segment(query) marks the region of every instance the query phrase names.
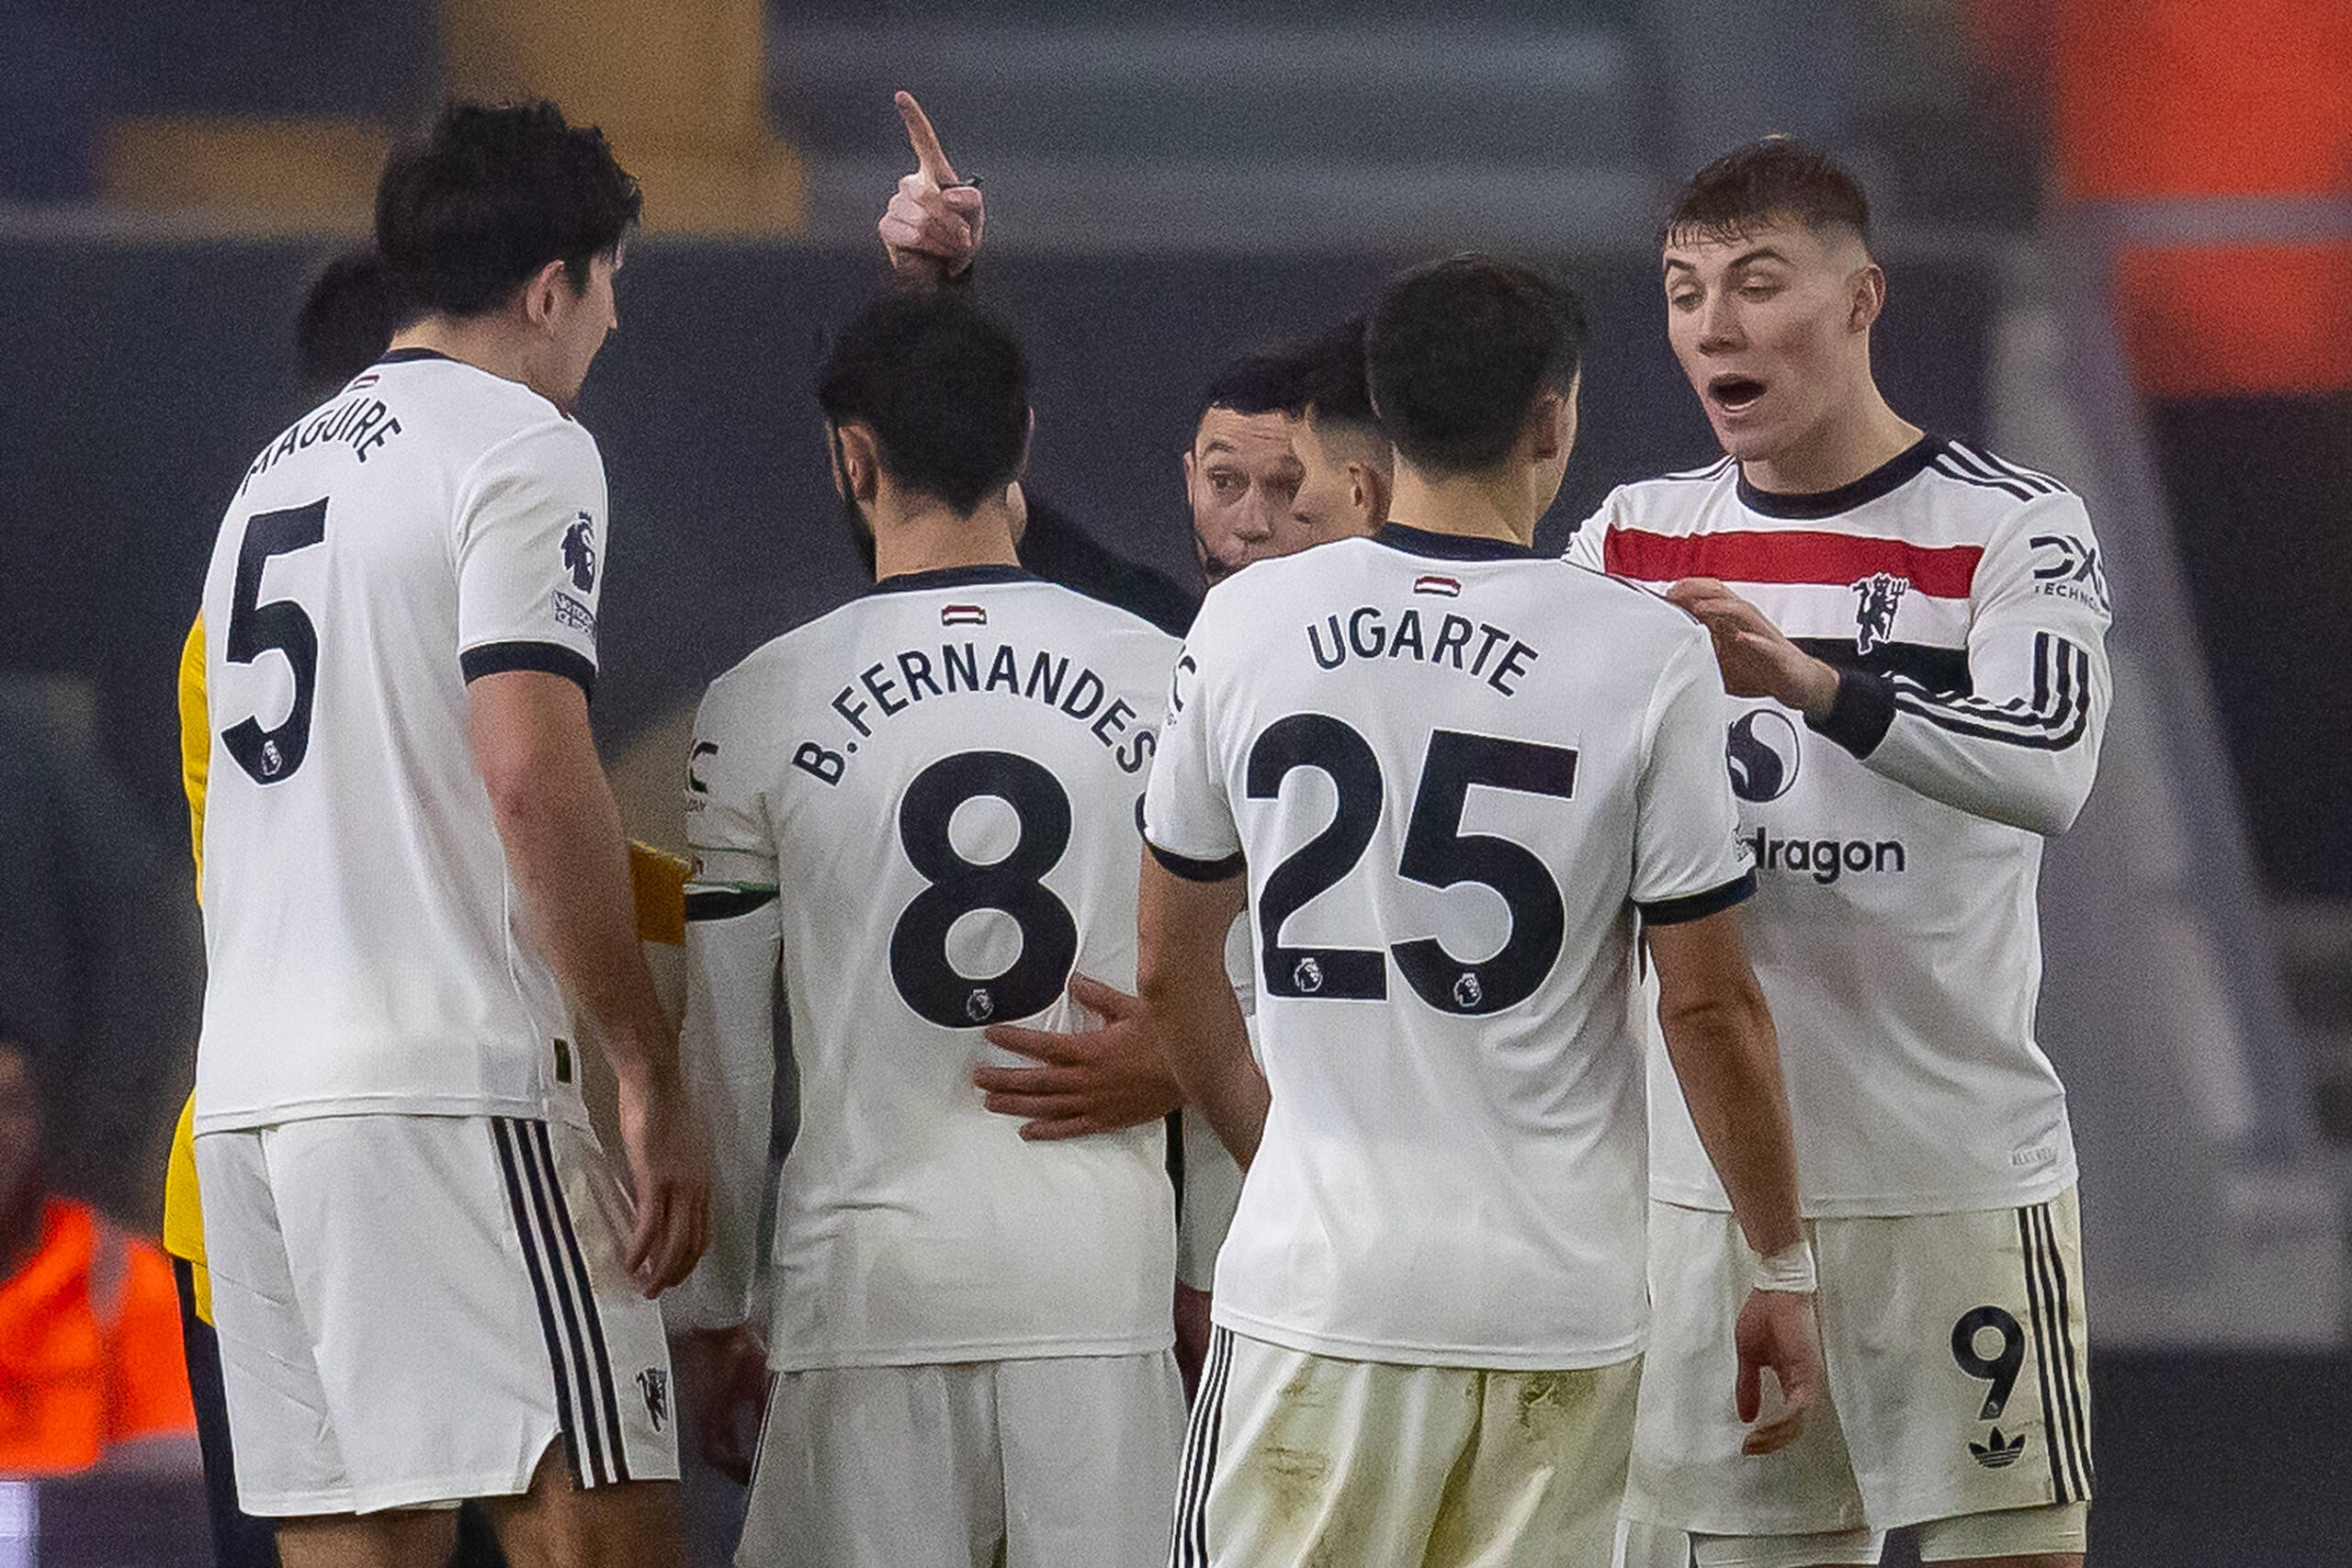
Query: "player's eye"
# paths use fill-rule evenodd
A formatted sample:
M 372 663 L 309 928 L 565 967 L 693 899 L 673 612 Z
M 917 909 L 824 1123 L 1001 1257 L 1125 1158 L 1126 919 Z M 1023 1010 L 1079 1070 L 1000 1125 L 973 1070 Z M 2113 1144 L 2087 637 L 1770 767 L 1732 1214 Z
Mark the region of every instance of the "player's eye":
M 1683 310 L 1694 310 L 1702 299 L 1702 291 L 1694 288 L 1668 291 L 1668 299 L 1671 308 Z
M 1228 497 L 1238 494 L 1246 487 L 1246 482 L 1241 476 L 1228 471 L 1212 471 L 1208 477 L 1213 490 L 1217 495 Z

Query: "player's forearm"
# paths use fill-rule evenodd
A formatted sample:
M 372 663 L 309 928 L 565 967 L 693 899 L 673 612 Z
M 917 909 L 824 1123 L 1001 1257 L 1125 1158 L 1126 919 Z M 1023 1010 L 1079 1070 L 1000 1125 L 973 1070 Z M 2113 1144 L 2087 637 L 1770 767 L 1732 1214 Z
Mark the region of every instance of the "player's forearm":
M 1249 1049 L 1247 1028 L 1223 964 L 1227 935 L 1246 900 L 1246 883 L 1240 874 L 1204 882 L 1175 874 L 1147 852 L 1139 876 L 1137 989 L 1148 1021 L 1162 1043 L 1177 1082 L 1242 1167 L 1248 1168 L 1262 1133 L 1269 1096 L 1266 1085 Z
M 1814 728 L 1851 752 L 1871 770 L 1931 800 L 1982 818 L 2049 837 L 2070 827 L 2092 788 L 2108 704 L 2105 657 L 2095 642 L 2077 642 L 2042 631 L 2035 635 L 2032 671 L 1995 683 L 1992 690 L 1971 696 L 1932 694 L 1888 676 L 1850 670 L 1842 672 L 1826 712 L 1807 715 Z
M 1221 943 L 1192 957 L 1197 969 L 1153 977 L 1143 988 L 1145 1006 L 1157 1021 L 1178 1085 L 1243 1168 L 1248 1168 L 1261 1137 L 1269 1100 L 1266 1082 L 1249 1050 L 1246 1026 L 1233 992 L 1223 973 Z
M 673 1081 L 677 1066 L 675 1033 L 662 1013 L 637 936 L 628 864 L 616 807 L 594 747 L 582 699 L 575 720 L 541 690 L 514 703 L 477 691 L 474 730 L 476 753 L 533 942 L 594 1032 L 616 1073 Z M 531 671 L 514 671 L 474 682 L 559 680 Z
M 1764 1255 L 1779 1253 L 1801 1239 L 1797 1173 L 1776 1033 L 1762 995 L 1750 979 L 1746 986 L 1727 987 L 1660 1010 L 1660 1023 L 1695 1129 L 1725 1189 L 1750 1246 Z
M 672 1324 L 714 1328 L 742 1321 L 758 1258 L 758 1224 L 773 1130 L 774 1014 L 778 935 L 774 903 L 725 919 L 690 919 L 687 930 L 688 992 L 680 1051 L 683 1076 L 711 1134 L 714 1169 L 711 1246 L 688 1282 L 665 1297 Z
M 1970 814 L 2045 836 L 2054 836 L 2070 827 L 2089 795 L 2096 771 L 2096 749 L 2085 744 L 2061 751 L 2025 750 L 2004 744 L 1955 737 L 1923 719 L 1902 715 L 1864 765 L 1924 796 Z

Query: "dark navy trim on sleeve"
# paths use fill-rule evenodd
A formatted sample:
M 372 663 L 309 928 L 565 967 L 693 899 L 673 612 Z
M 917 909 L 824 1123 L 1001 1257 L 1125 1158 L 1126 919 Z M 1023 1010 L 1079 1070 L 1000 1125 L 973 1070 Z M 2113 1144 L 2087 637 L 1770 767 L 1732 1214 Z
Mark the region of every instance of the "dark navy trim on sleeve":
M 686 892 L 684 900 L 684 919 L 690 923 L 732 919 L 751 913 L 777 899 L 779 891 L 774 888 L 729 888 Z
M 514 671 L 536 671 L 569 679 L 580 686 L 585 695 L 593 696 L 597 671 L 594 661 L 571 649 L 556 644 L 533 641 L 511 641 L 488 644 L 461 651 L 459 658 L 464 680 L 469 683 L 484 676 Z
M 1184 856 L 1164 849 L 1146 840 L 1146 846 L 1151 855 L 1165 870 L 1182 879 L 1203 884 L 1227 881 L 1242 874 L 1246 868 L 1245 855 L 1238 852 L 1217 860 L 1202 860 Z
M 1730 883 L 1696 894 L 1652 902 L 1635 902 L 1645 925 L 1659 926 L 1690 922 L 1716 914 L 1747 900 L 1758 891 L 1758 877 L 1752 868 Z
M 871 593 L 893 593 L 981 585 L 1041 581 L 1020 566 L 997 563 L 986 563 L 896 574 L 877 581 L 867 592 Z
M 1438 558 L 1460 560 L 1490 560 L 1532 558 L 1537 555 L 1533 548 L 1507 539 L 1435 532 L 1396 522 L 1385 523 L 1373 537 L 1378 544 L 1410 554 Z
M 1848 668 L 1839 671 L 1837 692 L 1828 714 L 1817 722 L 1807 716 L 1808 727 L 1840 745 L 1860 759 L 1866 759 L 1884 738 L 1896 712 L 1895 686 L 1888 676 Z

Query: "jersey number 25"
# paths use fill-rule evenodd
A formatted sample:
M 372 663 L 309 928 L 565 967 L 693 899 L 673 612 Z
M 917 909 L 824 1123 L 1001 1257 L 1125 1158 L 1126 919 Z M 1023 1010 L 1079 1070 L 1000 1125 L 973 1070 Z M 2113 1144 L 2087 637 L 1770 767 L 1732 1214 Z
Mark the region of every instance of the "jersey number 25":
M 1374 1000 L 1386 996 L 1386 958 L 1392 956 L 1417 996 L 1442 1012 L 1476 1016 L 1499 1011 L 1527 1000 L 1548 976 L 1563 946 L 1565 913 L 1559 890 L 1544 863 L 1521 844 L 1496 836 L 1459 831 L 1468 790 L 1474 784 L 1566 799 L 1573 795 L 1577 755 L 1572 749 L 1438 729 L 1430 738 L 1397 870 L 1408 880 L 1442 889 L 1472 881 L 1500 894 L 1511 917 L 1509 935 L 1495 954 L 1476 964 L 1459 960 L 1432 937 L 1394 943 L 1388 950 L 1287 946 L 1281 938 L 1288 918 L 1352 873 L 1376 830 L 1385 794 L 1377 758 L 1362 734 L 1339 717 L 1298 713 L 1273 723 L 1257 739 L 1247 761 L 1246 786 L 1251 798 L 1274 799 L 1291 771 L 1310 766 L 1330 777 L 1339 799 L 1330 824 L 1273 869 L 1263 885 L 1257 908 L 1265 990 L 1274 997 Z

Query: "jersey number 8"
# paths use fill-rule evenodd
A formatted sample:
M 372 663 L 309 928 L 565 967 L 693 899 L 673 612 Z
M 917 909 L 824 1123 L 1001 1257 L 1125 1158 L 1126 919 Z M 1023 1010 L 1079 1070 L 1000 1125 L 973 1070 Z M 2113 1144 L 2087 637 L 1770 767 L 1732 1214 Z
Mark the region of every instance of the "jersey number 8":
M 903 910 L 892 931 L 888 960 L 894 985 L 910 1008 L 933 1024 L 964 1029 L 1028 1016 L 1049 1005 L 1059 994 L 1076 960 L 1079 935 L 1071 911 L 1040 880 L 1059 863 L 1072 837 L 1072 810 L 1065 789 L 1050 772 L 1030 758 L 1001 751 L 969 751 L 944 757 L 924 769 L 908 787 L 899 812 L 899 837 L 909 861 L 929 885 Z M 976 981 L 956 973 L 945 951 L 950 930 L 965 915 L 982 909 L 1000 910 L 1016 922 L 1022 942 L 1018 958 L 1000 976 Z M 963 805 L 985 794 L 1005 801 L 1020 823 L 1013 850 L 998 861 L 981 865 L 963 858 L 950 840 L 950 820 Z

